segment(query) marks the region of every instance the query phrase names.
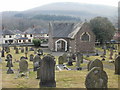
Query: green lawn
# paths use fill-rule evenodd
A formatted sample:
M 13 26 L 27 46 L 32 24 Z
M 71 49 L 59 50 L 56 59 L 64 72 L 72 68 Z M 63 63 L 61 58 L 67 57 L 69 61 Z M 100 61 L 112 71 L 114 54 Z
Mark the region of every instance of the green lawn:
M 29 65 L 29 69 L 31 69 L 29 73 L 29 78 L 27 79 L 22 77 L 22 78 L 15 79 L 16 73 L 17 68 L 18 70 L 18 63 L 14 63 L 13 64 L 15 66 L 11 69 L 15 70 L 15 74 L 6 74 L 7 67 L 6 66 L 5 68 L 6 64 L 5 58 L 3 58 L 2 67 L 2 84 L 3 88 L 39 88 L 39 84 L 40 80 L 37 80 L 36 77 L 36 72 L 33 72 L 32 70 L 33 66 L 32 64 L 34 63 L 30 62 L 29 63 L 29 58 L 28 61 Z M 65 71 L 67 70 L 61 71 L 55 71 L 56 87 L 59 88 L 85 88 L 84 82 L 85 84 L 85 78 L 88 72 L 85 68 L 84 70 L 80 71 Z M 105 68 L 104 69 L 107 73 L 109 79 L 108 80 L 108 87 L 111 88 L 117 88 L 118 86 L 118 75 L 114 75 L 114 71 L 113 69 Z M 15 54 L 13 49 L 11 49 L 11 53 L 13 56 L 13 63 L 14 62 L 14 58 L 15 59 L 19 60 L 21 56 L 25 55 L 21 53 L 19 54 Z M 97 58 L 101 59 L 100 56 L 90 56 L 89 58 L 85 58 L 89 60 L 93 60 Z M 107 63 L 107 65 L 112 65 L 107 62 L 109 60 L 108 57 L 107 58 L 106 62 L 102 62 L 104 63 Z M 31 52 L 28 53 L 28 57 L 31 54 L 35 53 L 31 51 Z M 81 66 L 83 67 L 87 65 L 88 64 L 82 64 Z M 56 55 L 56 61 L 58 57 Z M 73 66 L 71 67 L 76 67 L 74 66 Z M 1 66 L 0 68 L 1 70 Z M 75 66 L 75 63 L 74 64 Z

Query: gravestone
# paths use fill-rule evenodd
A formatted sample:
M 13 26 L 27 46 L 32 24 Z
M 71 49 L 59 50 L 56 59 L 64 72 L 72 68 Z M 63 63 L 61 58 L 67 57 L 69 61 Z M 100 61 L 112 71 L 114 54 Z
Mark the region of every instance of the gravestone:
M 4 50 L 2 50 L 1 53 L 1 57 L 5 57 Z
M 8 59 L 12 59 L 12 55 L 10 54 L 9 53 L 6 57 L 5 61 L 8 61 Z
M 82 54 L 78 52 L 76 55 L 76 60 L 77 58 L 76 62 L 77 70 L 81 70 L 82 68 L 80 66 L 81 63 L 83 63 L 83 54 Z
M 99 68 L 103 69 L 103 63 L 98 59 L 96 59 L 92 61 L 91 62 L 88 67 L 89 67 L 88 72 L 90 70 L 94 67 L 101 67 Z
M 8 46 L 6 47 L 5 48 L 6 53 L 9 53 L 10 52 L 10 48 Z
M 99 56 L 98 51 L 97 49 L 95 55 L 95 56 Z
M 40 68 L 41 67 L 37 68 L 37 75 L 36 79 L 40 79 Z
M 110 55 L 109 59 L 114 59 L 112 58 L 113 54 L 113 49 L 111 47 L 110 51 Z
M 21 48 L 21 53 L 24 53 L 24 48 Z
M 28 47 L 25 47 L 26 52 L 28 52 Z
M 43 50 L 41 49 L 36 50 L 38 51 L 38 55 L 43 55 Z
M 19 58 L 21 59 L 19 60 L 25 59 L 27 58 L 23 56 Z
M 16 44 L 14 47 L 14 50 L 16 50 Z
M 28 53 L 29 52 L 25 51 L 25 58 L 28 59 L 27 55 Z
M 30 56 L 30 61 L 33 61 L 34 57 L 34 55 L 32 53 Z
M 35 48 L 34 53 L 35 54 L 37 54 L 37 50 Z
M 120 75 L 120 56 L 118 56 L 115 60 L 115 74 L 116 74 Z
M 29 51 L 34 51 L 34 48 L 30 47 L 32 48 L 29 48 Z
M 41 65 L 40 72 L 40 85 L 39 83 L 40 87 L 56 87 L 55 76 L 55 63 L 54 59 L 50 56 L 47 56 L 43 57 L 43 59 L 41 61 L 40 67 Z
M 15 53 L 18 54 L 19 54 L 19 51 L 17 47 L 16 46 Z
M 12 60 L 12 58 L 7 58 L 7 63 L 6 67 L 10 67 L 8 66 L 13 67 Z
M 36 55 L 33 60 L 33 65 L 34 71 L 37 71 L 37 68 L 41 67 L 40 66 L 41 59 L 39 55 Z
M 89 66 L 92 61 L 89 61 L 87 65 L 87 69 L 89 72 L 89 69 L 90 71 Z
M 28 63 L 25 59 L 21 59 L 19 63 L 19 73 L 23 73 L 22 72 L 24 73 L 28 71 Z
M 67 65 L 69 66 L 73 66 L 73 61 L 71 55 L 71 53 L 68 53 L 67 60 L 68 58 L 68 62 Z
M 104 44 L 103 50 L 104 50 L 103 54 L 106 55 L 106 46 Z
M 67 62 L 67 54 L 65 53 L 62 55 L 64 59 L 64 63 Z
M 58 60 L 58 64 L 63 64 L 64 63 L 64 59 L 63 56 L 59 56 Z
M 107 88 L 108 78 L 108 77 L 105 71 L 99 67 L 96 67 L 92 68 L 89 72 L 86 77 L 85 84 L 86 88 L 93 88 L 91 89 L 98 88 Z

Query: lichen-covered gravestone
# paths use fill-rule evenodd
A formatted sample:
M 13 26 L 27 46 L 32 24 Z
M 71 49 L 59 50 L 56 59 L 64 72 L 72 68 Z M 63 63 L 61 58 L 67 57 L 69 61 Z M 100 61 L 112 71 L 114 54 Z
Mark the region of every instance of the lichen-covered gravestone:
M 120 56 L 118 56 L 115 60 L 115 74 L 116 74 L 120 75 Z
M 34 57 L 34 55 L 32 53 L 30 56 L 30 61 L 33 61 Z
M 37 67 L 38 69 L 40 67 L 40 63 L 41 59 L 39 55 L 36 55 L 33 60 L 33 65 L 34 71 L 37 71 Z
M 43 59 L 41 61 L 40 67 L 41 65 L 40 70 L 40 85 L 39 83 L 40 87 L 56 87 L 55 76 L 55 63 L 54 59 L 50 56 L 47 56 L 43 57 Z
M 86 88 L 107 88 L 108 78 L 108 77 L 105 71 L 103 70 L 99 67 L 96 67 L 92 68 L 89 72 L 86 77 L 85 84 Z
M 8 59 L 12 59 L 12 55 L 10 54 L 9 53 L 6 57 L 5 61 L 8 61 Z
M 103 69 L 103 63 L 98 59 L 96 59 L 90 62 L 88 67 L 88 71 L 92 69 L 94 67 L 101 67 L 99 68 Z
M 58 60 L 58 64 L 63 64 L 64 63 L 64 59 L 63 56 L 59 56 Z
M 13 55 L 9 54 L 6 56 L 7 60 L 6 58 L 7 63 L 6 67 L 13 67 L 12 60 L 12 56 Z
M 28 71 L 28 63 L 25 59 L 21 59 L 19 63 L 19 67 L 18 74 L 16 78 L 24 76 L 26 76 L 27 79 L 28 77 L 27 73 Z

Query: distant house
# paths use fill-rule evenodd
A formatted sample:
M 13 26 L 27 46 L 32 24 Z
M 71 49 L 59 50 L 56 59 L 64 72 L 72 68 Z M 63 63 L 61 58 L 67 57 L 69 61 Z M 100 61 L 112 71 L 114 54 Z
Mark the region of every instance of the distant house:
M 15 35 L 15 34 L 12 30 L 4 29 L 2 31 L 2 44 L 10 44 L 14 43 L 15 39 L 14 41 Z
M 95 36 L 91 30 L 91 29 L 88 23 L 87 22 L 83 23 L 77 23 L 79 24 L 71 23 L 63 23 L 57 22 L 53 22 L 49 24 L 49 41 L 48 46 L 50 50 L 55 51 L 70 51 L 74 53 L 77 52 L 94 52 L 95 42 Z
M 36 27 L 33 26 L 32 28 L 28 28 L 25 32 L 24 30 L 24 36 L 21 36 L 26 38 L 27 37 L 28 38 L 28 42 L 32 42 L 33 39 L 48 39 L 48 35 L 47 31 L 49 31 L 39 26 L 34 26 Z

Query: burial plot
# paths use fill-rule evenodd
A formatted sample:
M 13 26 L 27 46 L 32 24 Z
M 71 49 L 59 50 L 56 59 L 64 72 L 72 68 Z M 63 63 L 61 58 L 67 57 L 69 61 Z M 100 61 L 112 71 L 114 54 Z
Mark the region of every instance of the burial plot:
M 34 57 L 34 55 L 32 53 L 30 56 L 30 61 L 33 61 Z
M 118 56 L 115 60 L 115 74 L 116 74 L 120 75 L 120 56 Z
M 1 52 L 1 57 L 5 57 L 5 54 L 3 49 Z
M 36 55 L 33 60 L 33 65 L 34 71 L 37 71 L 37 68 L 41 67 L 40 66 L 41 59 L 39 55 Z
M 41 61 L 40 67 L 41 65 L 40 72 L 40 84 L 39 82 L 40 87 L 56 87 L 55 76 L 55 63 L 54 59 L 50 56 L 47 56 L 43 57 L 43 59 Z
M 18 54 L 19 54 L 19 50 L 16 46 L 15 53 Z
M 108 78 L 108 77 L 105 71 L 99 67 L 96 67 L 92 68 L 89 72 L 86 77 L 85 84 L 86 88 L 94 88 L 92 89 L 97 88 L 107 88 Z
M 96 59 L 90 62 L 88 67 L 88 71 L 92 69 L 94 67 L 101 67 L 99 68 L 103 69 L 103 63 L 98 59 Z

